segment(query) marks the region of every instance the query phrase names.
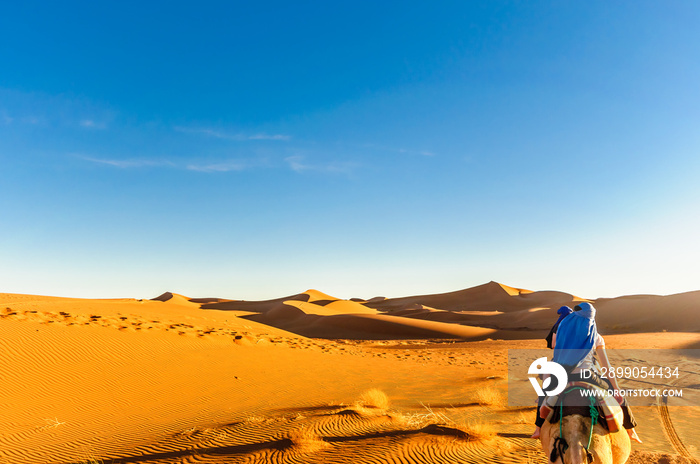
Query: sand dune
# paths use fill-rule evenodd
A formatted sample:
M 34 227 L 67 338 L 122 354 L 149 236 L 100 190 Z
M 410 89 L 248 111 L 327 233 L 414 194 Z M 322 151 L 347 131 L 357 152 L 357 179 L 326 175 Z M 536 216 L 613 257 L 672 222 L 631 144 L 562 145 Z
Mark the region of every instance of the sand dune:
M 557 308 L 562 305 L 583 300 L 567 293 L 550 291 L 542 292 L 533 292 L 528 290 L 518 289 L 501 284 L 492 281 L 486 284 L 454 292 L 430 295 L 424 295 L 390 299 L 374 302 L 369 302 L 365 305 L 384 311 L 404 308 L 413 304 L 419 304 L 449 311 L 491 311 L 495 310 L 507 312 L 540 307 Z
M 309 298 L 314 303 L 298 300 L 288 300 L 281 303 L 276 301 L 262 310 L 259 306 L 260 313 L 244 316 L 245 318 L 289 331 L 303 336 L 316 338 L 345 339 L 445 338 L 482 339 L 495 332 L 494 330 L 456 325 L 433 321 L 426 321 L 381 314 L 376 310 L 353 301 L 333 299 L 317 292 Z
M 366 300 L 342 300 L 314 290 L 287 297 L 264 301 L 246 301 L 224 300 L 208 301 L 200 306 L 204 309 L 215 309 L 233 311 L 248 311 L 248 319 L 306 336 L 321 338 L 375 339 L 384 336 L 390 338 L 452 338 L 479 339 L 485 337 L 523 339 L 525 331 L 535 338 L 546 334 L 557 317 L 556 310 L 563 305 L 574 306 L 582 301 L 593 301 L 598 309 L 598 323 L 602 333 L 648 333 L 660 328 L 670 331 L 700 331 L 700 291 L 668 296 L 640 295 L 609 299 L 587 300 L 567 293 L 554 291 L 532 291 L 490 282 L 483 285 L 450 293 L 387 299 L 381 296 Z M 394 317 L 390 319 L 381 318 L 381 314 Z M 668 317 L 669 308 L 673 310 L 673 315 Z M 418 324 L 417 319 L 430 324 Z
M 345 314 L 365 314 L 376 315 L 377 311 L 362 305 L 356 302 L 345 300 L 339 300 L 317 300 L 314 302 L 304 302 L 297 300 L 287 300 L 282 304 L 295 307 L 299 309 L 305 314 L 312 314 L 326 316 Z
M 556 310 L 563 305 L 574 306 L 582 301 L 592 301 L 598 310 L 597 321 L 602 333 L 645 333 L 659 330 L 676 331 L 700 331 L 700 292 L 690 292 L 671 296 L 636 295 L 610 299 L 585 299 L 561 292 L 545 291 L 534 292 L 506 286 L 493 282 L 484 285 L 452 293 L 391 299 L 365 304 L 388 314 L 420 319 L 496 329 L 500 338 L 505 338 L 505 331 L 532 331 L 534 337 L 548 331 L 556 317 Z
M 507 349 L 543 347 L 539 328 L 548 328 L 556 304 L 572 296 L 558 292 L 532 292 L 500 285 L 489 284 L 466 291 L 401 299 L 343 300 L 313 290 L 274 300 L 251 302 L 213 298 L 192 298 L 169 291 L 153 300 L 120 299 L 98 300 L 0 294 L 0 464 L 187 463 L 496 463 L 547 462 L 536 441 L 529 439 L 533 409 L 509 408 L 504 404 Z M 608 346 L 622 348 L 700 346 L 700 333 L 670 332 L 678 327 L 697 331 L 699 291 L 666 297 L 640 296 L 595 301 Z M 660 421 L 658 408 L 635 408 L 645 445 L 636 446 L 630 463 L 690 462 L 700 445 L 695 432 L 697 409 L 678 407 Z M 459 302 L 467 294 L 479 302 Z M 613 334 L 614 330 L 637 332 L 633 335 Z
M 276 308 L 264 314 L 247 316 L 245 318 L 272 325 L 307 337 L 333 339 L 365 339 L 369 340 L 380 339 L 456 338 L 473 340 L 486 338 L 493 334 L 495 330 L 430 321 L 426 321 L 387 315 L 355 314 L 320 315 L 316 314 L 293 313 Z
M 639 332 L 641 328 L 645 328 L 649 331 L 682 331 L 695 332 L 700 331 L 700 291 L 691 292 L 667 296 L 642 295 L 628 296 L 611 299 L 597 299 L 595 304 L 599 311 L 597 322 L 603 329 L 613 333 L 628 333 Z
M 427 367 L 422 356 L 397 356 L 382 351 L 364 350 L 358 345 L 314 341 L 240 318 L 230 318 L 227 312 L 191 309 L 191 302 L 173 297 L 163 301 L 113 300 L 82 300 L 12 295 L 0 295 L 3 311 L 0 320 L 0 365 L 4 395 L 0 412 L 0 461 L 10 463 L 80 463 L 96 457 L 102 462 L 214 462 L 242 462 L 253 459 L 289 461 L 302 458 L 308 453 L 305 436 L 298 436 L 300 427 L 311 428 L 334 447 L 352 446 L 347 439 L 333 443 L 332 436 L 351 437 L 359 447 L 376 438 L 379 448 L 394 454 L 389 436 L 413 437 L 418 433 L 397 417 L 354 410 L 344 413 L 363 391 L 377 386 L 392 394 L 399 405 L 418 406 L 399 386 L 410 381 L 420 366 Z M 435 381 L 464 379 L 465 371 L 447 364 Z M 427 402 L 451 401 L 441 388 L 421 397 Z M 471 374 L 480 380 L 493 373 L 483 364 Z M 428 430 L 422 433 L 428 438 L 441 436 Z M 337 381 L 338 373 L 353 381 Z M 309 414 L 311 406 L 320 413 Z M 434 376 L 427 368 L 425 375 Z

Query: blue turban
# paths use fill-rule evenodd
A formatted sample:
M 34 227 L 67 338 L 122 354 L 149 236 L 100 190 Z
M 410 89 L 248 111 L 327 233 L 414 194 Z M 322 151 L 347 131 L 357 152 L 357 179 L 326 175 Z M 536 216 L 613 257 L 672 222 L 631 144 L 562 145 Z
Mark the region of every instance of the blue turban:
M 564 317 L 559 326 L 557 333 L 557 342 L 554 351 L 553 361 L 558 363 L 564 366 L 568 369 L 573 369 L 595 346 L 597 335 L 597 329 L 595 321 L 596 309 L 589 303 L 582 303 L 577 306 L 581 309 L 574 312 L 568 317 Z
M 555 324 L 556 327 L 567 315 L 568 315 L 574 311 L 569 307 L 567 306 L 563 306 L 558 309 L 557 313 L 560 315 L 558 319 Z

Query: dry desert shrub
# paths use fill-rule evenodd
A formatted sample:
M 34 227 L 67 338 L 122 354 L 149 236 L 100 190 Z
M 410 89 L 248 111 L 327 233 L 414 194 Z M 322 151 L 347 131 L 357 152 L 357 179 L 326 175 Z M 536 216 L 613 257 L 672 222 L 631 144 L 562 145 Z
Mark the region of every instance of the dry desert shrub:
M 55 428 L 66 424 L 66 422 L 62 422 L 60 421 L 56 418 L 52 419 L 43 419 L 46 421 L 46 425 L 37 427 L 37 430 L 41 430 L 41 431 L 52 428 Z
M 374 388 L 366 391 L 362 394 L 358 403 L 359 406 L 370 409 L 386 410 L 389 408 L 390 402 L 388 397 L 385 393 L 378 389 Z
M 302 425 L 301 427 L 288 432 L 287 437 L 292 443 L 291 449 L 296 452 L 307 453 L 311 453 L 330 446 L 324 439 L 312 429 Z
M 198 433 L 199 431 L 197 427 L 192 427 L 185 430 L 175 432 L 175 436 L 180 437 L 190 437 Z
M 483 406 L 491 406 L 502 407 L 506 406 L 507 402 L 506 398 L 502 391 L 497 389 L 493 387 L 485 387 L 477 390 L 475 397 L 475 402 Z
M 78 462 L 78 464 L 103 464 L 103 461 L 96 458 L 90 453 L 88 453 L 88 457 Z
M 407 427 L 414 430 L 421 429 L 436 431 L 449 435 L 455 436 L 470 442 L 482 442 L 491 440 L 496 438 L 497 433 L 493 424 L 485 422 L 456 422 L 443 413 L 434 411 L 431 407 L 421 403 L 426 412 L 407 414 L 402 414 L 401 419 Z
M 494 439 L 497 435 L 497 433 L 494 426 L 487 422 L 468 422 L 455 425 L 457 429 L 462 431 L 467 434 L 469 442 L 470 441 L 482 442 Z
M 266 422 L 270 419 L 266 418 L 268 417 L 251 415 L 252 416 L 248 416 L 243 419 L 243 422 L 249 424 L 256 424 Z
M 397 417 L 411 429 L 422 429 L 429 425 L 448 424 L 454 424 L 454 422 L 445 415 L 441 413 L 433 411 L 432 407 L 424 405 L 426 404 L 420 403 L 426 411 L 423 412 L 403 414 Z

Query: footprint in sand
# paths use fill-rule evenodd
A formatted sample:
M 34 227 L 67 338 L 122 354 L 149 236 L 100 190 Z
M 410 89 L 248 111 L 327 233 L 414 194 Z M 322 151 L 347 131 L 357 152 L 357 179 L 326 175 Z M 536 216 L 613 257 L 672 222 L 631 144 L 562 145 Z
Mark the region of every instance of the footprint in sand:
M 10 308 L 11 307 L 6 307 L 0 315 L 0 317 L 4 318 L 8 317 L 15 316 L 17 313 Z

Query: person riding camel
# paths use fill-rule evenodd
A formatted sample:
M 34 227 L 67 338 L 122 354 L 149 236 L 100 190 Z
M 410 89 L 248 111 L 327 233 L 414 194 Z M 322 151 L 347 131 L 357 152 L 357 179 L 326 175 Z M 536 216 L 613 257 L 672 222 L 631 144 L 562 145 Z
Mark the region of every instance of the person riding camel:
M 600 367 L 608 371 L 611 367 L 607 354 L 603 337 L 598 332 L 595 320 L 596 310 L 590 303 L 584 302 L 574 307 L 574 312 L 560 320 L 556 335 L 553 341 L 554 351 L 553 361 L 563 366 L 569 374 L 569 381 L 577 381 L 584 382 L 606 389 L 620 390 L 616 378 L 601 378 L 600 373 Z M 634 429 L 637 425 L 626 399 L 622 397 L 615 397 L 622 409 L 623 415 L 623 426 L 632 440 L 641 444 L 641 440 Z M 532 438 L 539 438 L 540 428 L 543 422 L 538 413 L 537 428 Z M 587 373 L 584 377 L 583 372 Z M 590 375 L 586 371 L 590 371 Z
M 557 313 L 560 316 L 552 327 L 549 333 L 545 339 L 547 342 L 547 348 L 554 348 L 556 334 L 559 326 L 562 320 L 574 311 L 568 306 L 563 306 L 558 309 Z
M 574 311 L 568 306 L 562 306 L 557 310 L 558 318 L 545 339 L 547 343 L 547 348 L 554 348 L 554 346 L 559 325 L 564 318 Z M 540 417 L 539 410 L 545 399 L 543 396 L 538 398 L 538 404 L 536 412 L 536 418 L 535 422 L 536 426 L 536 430 L 531 437 L 537 439 L 540 435 L 540 430 L 545 419 Z

